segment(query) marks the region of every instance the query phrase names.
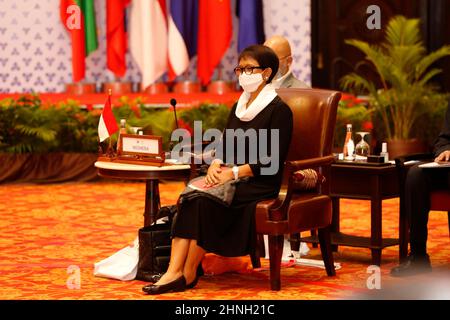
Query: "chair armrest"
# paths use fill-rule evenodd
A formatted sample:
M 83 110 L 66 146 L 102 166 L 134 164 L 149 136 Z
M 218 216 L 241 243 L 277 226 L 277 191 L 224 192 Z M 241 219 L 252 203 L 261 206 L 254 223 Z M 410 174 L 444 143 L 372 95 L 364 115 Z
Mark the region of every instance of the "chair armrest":
M 315 167 L 318 167 L 332 164 L 335 160 L 334 156 L 330 155 L 330 156 L 321 157 L 302 160 L 292 161 L 288 161 L 286 162 L 286 166 L 289 170 L 293 170 L 293 172 L 303 169 Z
M 302 169 L 311 168 L 317 167 L 330 166 L 335 160 L 334 156 L 330 155 L 330 156 L 321 157 L 302 160 L 292 161 L 287 161 L 285 170 L 288 170 L 288 176 L 289 178 L 287 192 L 285 197 L 278 206 L 269 209 L 270 215 L 271 220 L 279 221 L 280 220 L 287 220 L 287 210 L 293 194 L 294 190 L 294 172 Z

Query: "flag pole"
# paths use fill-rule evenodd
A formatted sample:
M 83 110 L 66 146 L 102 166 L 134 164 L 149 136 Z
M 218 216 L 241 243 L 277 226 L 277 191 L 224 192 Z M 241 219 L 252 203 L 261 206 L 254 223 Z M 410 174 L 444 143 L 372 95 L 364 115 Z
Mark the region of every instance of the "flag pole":
M 107 153 L 111 154 L 114 154 L 112 146 L 112 138 L 110 135 L 109 140 L 109 148 L 108 146 L 109 152 Z M 112 110 L 111 98 L 112 94 L 112 89 L 108 89 L 108 95 L 109 103 L 111 107 Z

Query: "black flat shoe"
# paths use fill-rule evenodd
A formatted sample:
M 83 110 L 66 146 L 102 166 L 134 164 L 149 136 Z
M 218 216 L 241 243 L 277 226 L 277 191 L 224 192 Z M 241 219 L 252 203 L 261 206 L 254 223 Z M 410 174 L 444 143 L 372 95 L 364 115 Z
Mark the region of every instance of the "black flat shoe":
M 186 289 L 190 289 L 194 288 L 197 284 L 200 277 L 198 274 L 193 281 L 189 284 L 186 284 Z
M 189 284 L 186 284 L 186 289 L 190 289 L 194 288 L 197 284 L 200 277 L 204 275 L 204 271 L 202 267 L 201 262 L 198 267 L 196 272 L 196 276 L 194 280 Z
M 411 254 L 407 258 L 407 260 L 398 266 L 391 269 L 391 276 L 396 277 L 400 277 L 411 276 L 419 274 L 431 272 L 432 270 L 430 260 L 428 255 L 423 256 L 419 256 Z
M 155 283 L 159 281 L 163 275 L 164 274 L 155 274 L 149 277 L 149 282 Z
M 197 276 L 200 277 L 204 275 L 204 271 L 202 267 L 202 264 L 201 261 L 197 269 Z
M 141 289 L 146 293 L 151 295 L 164 294 L 162 293 L 175 292 L 181 292 L 185 290 L 186 286 L 186 281 L 183 275 L 177 279 L 173 281 L 163 285 L 153 285 L 155 284 L 145 286 Z
M 147 277 L 146 281 L 147 280 L 149 282 L 155 283 L 159 281 L 164 274 L 165 273 L 160 273 Z M 200 263 L 197 269 L 196 277 L 197 277 L 196 281 L 197 283 L 198 282 L 198 278 L 204 275 L 204 272 L 201 263 Z M 193 283 L 189 284 L 192 285 Z M 195 286 L 196 283 L 194 285 Z M 188 286 L 187 287 L 188 289 Z
M 137 275 L 136 280 L 139 280 L 152 283 L 155 283 L 159 281 L 163 275 L 162 273 L 154 274 L 146 273 L 142 273 L 138 276 Z

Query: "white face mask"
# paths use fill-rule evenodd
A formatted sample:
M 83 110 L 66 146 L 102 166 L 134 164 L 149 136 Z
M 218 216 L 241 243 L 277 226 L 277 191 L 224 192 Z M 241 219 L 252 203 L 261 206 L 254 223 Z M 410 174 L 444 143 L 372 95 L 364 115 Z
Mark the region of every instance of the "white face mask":
M 239 77 L 239 83 L 245 92 L 250 93 L 255 92 L 263 82 L 263 78 L 262 73 L 256 73 L 248 75 L 244 73 L 242 73 Z
M 289 71 L 289 67 L 286 65 L 279 64 L 279 69 L 275 77 L 273 78 L 276 80 L 280 79 L 281 78 Z

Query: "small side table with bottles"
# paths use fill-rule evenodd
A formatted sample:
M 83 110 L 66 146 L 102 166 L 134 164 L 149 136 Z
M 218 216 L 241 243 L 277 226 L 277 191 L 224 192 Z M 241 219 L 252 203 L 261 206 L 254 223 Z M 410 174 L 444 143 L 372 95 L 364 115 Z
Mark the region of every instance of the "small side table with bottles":
M 348 124 L 345 128 L 347 132 L 342 155 L 340 154 L 337 161 L 331 165 L 330 176 L 330 195 L 332 199 L 333 210 L 332 229 L 332 245 L 335 250 L 340 246 L 362 247 L 371 249 L 372 259 L 372 264 L 381 265 L 382 248 L 399 245 L 399 239 L 387 238 L 382 238 L 382 200 L 399 197 L 399 176 L 395 165 L 389 162 L 385 143 L 380 156 L 370 156 L 370 147 L 364 139 L 368 132 L 357 132 L 361 138 L 356 146 L 353 141 L 352 132 L 352 125 Z M 340 198 L 370 200 L 370 219 L 371 223 L 370 236 L 358 236 L 345 234 L 340 231 Z M 315 243 L 319 242 L 317 236 L 301 238 L 301 241 Z M 399 228 L 406 219 L 399 211 Z M 399 257 L 405 256 L 405 252 L 399 252 Z M 375 162 L 371 162 L 373 157 Z
M 333 210 L 332 227 L 332 244 L 337 251 L 337 246 L 345 246 L 369 248 L 372 254 L 372 264 L 377 265 L 381 264 L 382 249 L 392 246 L 399 245 L 399 239 L 387 238 L 382 238 L 382 200 L 399 197 L 399 190 L 398 173 L 394 164 L 387 164 L 383 166 L 375 166 L 338 161 L 331 165 L 330 180 L 330 195 L 332 199 Z M 358 236 L 345 234 L 340 231 L 340 199 L 343 198 L 365 200 L 370 200 L 371 229 L 370 236 Z M 301 241 L 314 243 L 318 243 L 318 239 L 315 235 L 307 238 L 302 238 Z M 399 225 L 403 222 L 406 217 L 399 216 Z M 399 252 L 399 257 L 403 254 Z

